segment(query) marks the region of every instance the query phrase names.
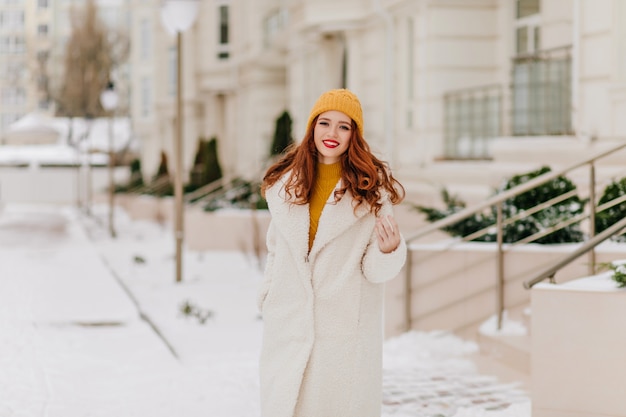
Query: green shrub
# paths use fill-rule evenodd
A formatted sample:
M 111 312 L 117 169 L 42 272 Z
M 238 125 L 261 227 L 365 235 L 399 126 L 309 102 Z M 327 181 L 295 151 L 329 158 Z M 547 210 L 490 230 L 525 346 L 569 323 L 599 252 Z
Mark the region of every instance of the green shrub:
M 162 196 L 172 196 L 174 193 L 173 186 L 169 172 L 167 154 L 162 150 L 160 154 L 160 162 L 158 167 L 157 172 L 152 178 L 152 182 L 147 189 L 146 193 L 151 195 Z M 155 185 L 159 184 L 158 187 Z
M 137 158 L 132 160 L 129 166 L 130 170 L 130 174 L 128 182 L 124 184 L 116 184 L 114 190 L 117 193 L 121 193 L 126 192 L 137 189 L 143 187 L 144 183 L 143 178 L 141 171 L 141 160 Z
M 273 140 L 270 151 L 270 156 L 280 155 L 293 141 L 292 136 L 292 120 L 288 112 L 284 111 L 278 118 L 276 121 L 276 125 Z
M 207 202 L 204 208 L 207 211 L 213 211 L 224 208 L 261 209 L 267 209 L 267 201 L 261 196 L 260 189 L 260 183 L 247 181 L 242 179 L 236 179 Z
M 190 173 L 190 182 L 184 186 L 184 192 L 190 192 L 219 179 L 223 176 L 218 156 L 217 147 L 217 139 L 214 137 L 209 140 L 199 139 L 193 166 Z
M 596 233 L 600 233 L 612 225 L 626 216 L 626 202 L 622 202 L 607 209 L 600 212 L 596 213 L 595 224 Z M 626 177 L 618 181 L 612 181 L 604 190 L 598 204 L 601 205 L 622 196 L 626 194 Z M 620 242 L 626 242 L 626 234 L 613 236 L 612 240 Z
M 503 242 L 508 243 L 513 243 L 575 217 L 583 212 L 585 202 L 575 195 L 553 205 L 536 213 L 507 225 L 503 229 Z M 558 196 L 576 189 L 575 184 L 564 176 L 560 176 L 531 190 L 504 201 L 502 205 L 503 219 L 508 219 L 524 211 Z M 496 224 L 496 208 L 493 207 L 485 211 L 473 215 L 443 229 L 453 236 L 464 237 L 485 228 Z M 450 196 L 447 190 L 442 190 L 442 197 L 446 207 L 442 210 L 413 204 L 414 209 L 425 214 L 428 221 L 433 222 L 455 213 L 465 208 L 465 203 L 456 197 Z M 577 242 L 582 241 L 584 237 L 579 224 L 575 223 L 536 240 L 535 243 L 546 244 Z M 500 192 L 504 192 L 550 171 L 550 167 L 543 167 L 538 170 L 512 177 L 501 187 Z M 475 241 L 495 242 L 497 238 L 496 230 L 491 230 L 487 233 L 473 240 Z

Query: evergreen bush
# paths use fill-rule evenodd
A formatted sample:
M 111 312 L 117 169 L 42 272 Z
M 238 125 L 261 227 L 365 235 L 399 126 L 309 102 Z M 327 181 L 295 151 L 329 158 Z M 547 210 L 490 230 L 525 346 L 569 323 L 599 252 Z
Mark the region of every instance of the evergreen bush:
M 125 184 L 115 186 L 115 192 L 126 192 L 132 190 L 137 189 L 144 186 L 144 182 L 141 170 L 141 163 L 140 159 L 136 158 L 131 161 L 129 165 L 130 171 L 129 181 Z
M 505 226 L 503 230 L 503 242 L 508 243 L 513 243 L 575 217 L 583 212 L 585 201 L 574 195 L 545 209 Z M 508 219 L 524 211 L 558 196 L 576 189 L 575 184 L 564 176 L 560 176 L 533 189 L 512 198 L 504 201 L 502 205 L 503 219 Z M 453 236 L 463 237 L 482 229 L 496 224 L 496 208 L 492 207 L 484 212 L 475 214 L 443 229 Z M 455 213 L 465 208 L 465 203 L 456 197 L 450 196 L 447 190 L 442 190 L 442 197 L 446 207 L 442 209 L 413 205 L 414 209 L 425 214 L 428 221 L 433 222 Z M 546 244 L 577 242 L 582 241 L 584 237 L 579 223 L 574 223 L 536 240 L 535 243 Z M 501 187 L 500 192 L 504 192 L 550 171 L 548 166 L 540 169 L 512 177 Z M 473 240 L 475 241 L 495 242 L 497 238 L 495 229 Z
M 293 143 L 292 134 L 292 120 L 288 112 L 285 111 L 277 118 L 276 122 L 275 131 L 270 151 L 270 157 L 278 155 L 282 153 L 287 147 Z
M 222 178 L 222 172 L 219 160 L 217 148 L 217 139 L 214 137 L 209 140 L 199 139 L 193 166 L 190 173 L 190 182 L 185 187 L 185 192 L 190 192 L 219 179 Z
M 607 209 L 600 212 L 596 213 L 595 224 L 595 229 L 596 233 L 600 233 L 612 225 L 626 216 L 626 202 L 622 202 Z M 617 198 L 624 196 L 626 193 L 626 178 L 623 178 L 618 181 L 612 181 L 604 190 L 598 204 L 601 205 Z M 612 240 L 620 242 L 626 242 L 626 234 L 613 236 Z
M 160 162 L 157 171 L 157 173 L 153 176 L 150 191 L 147 193 L 159 196 L 172 196 L 174 193 L 173 186 L 169 172 L 167 154 L 162 150 L 160 154 Z M 163 181 L 165 183 L 157 187 L 155 183 Z
M 203 208 L 207 211 L 213 211 L 224 208 L 257 209 L 267 209 L 267 201 L 261 196 L 260 189 L 260 183 L 238 178 L 232 181 L 230 185 L 212 198 L 207 203 Z

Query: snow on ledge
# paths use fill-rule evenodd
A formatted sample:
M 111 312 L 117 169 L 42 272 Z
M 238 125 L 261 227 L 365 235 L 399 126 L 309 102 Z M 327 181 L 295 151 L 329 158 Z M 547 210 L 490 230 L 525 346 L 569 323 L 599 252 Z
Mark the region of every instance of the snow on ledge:
M 612 271 L 607 271 L 597 275 L 582 278 L 570 281 L 560 284 L 540 283 L 535 285 L 532 289 L 553 290 L 583 291 L 604 292 L 615 292 L 626 291 L 626 288 L 619 288 L 617 283 L 612 278 Z

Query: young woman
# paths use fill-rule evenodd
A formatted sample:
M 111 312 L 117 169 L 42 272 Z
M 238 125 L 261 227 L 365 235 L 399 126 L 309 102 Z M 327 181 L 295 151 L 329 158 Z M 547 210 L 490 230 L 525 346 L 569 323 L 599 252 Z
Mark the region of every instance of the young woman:
M 261 408 L 263 417 L 380 417 L 382 389 L 382 331 L 383 283 L 399 273 L 406 259 L 406 247 L 392 214 L 392 205 L 401 202 L 405 191 L 394 178 L 385 163 L 376 158 L 363 138 L 363 120 L 360 102 L 352 92 L 340 88 L 322 94 L 311 111 L 303 141 L 290 149 L 266 172 L 262 187 L 272 217 L 267 236 L 268 257 L 264 279 L 260 289 L 258 301 L 264 322 L 263 344 L 260 362 Z

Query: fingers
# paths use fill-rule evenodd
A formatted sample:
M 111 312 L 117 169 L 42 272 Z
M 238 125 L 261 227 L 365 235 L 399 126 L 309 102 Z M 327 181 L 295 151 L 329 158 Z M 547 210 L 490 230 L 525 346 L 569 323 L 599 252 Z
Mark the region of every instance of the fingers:
M 399 229 L 395 220 L 392 216 L 388 215 L 386 216 L 377 218 L 377 223 L 376 227 L 378 232 L 384 237 L 389 237 L 394 235 L 399 234 Z
M 378 239 L 379 247 L 382 252 L 387 253 L 394 251 L 398 246 L 400 242 L 400 235 L 398 226 L 393 216 L 386 216 L 377 218 L 376 229 Z

